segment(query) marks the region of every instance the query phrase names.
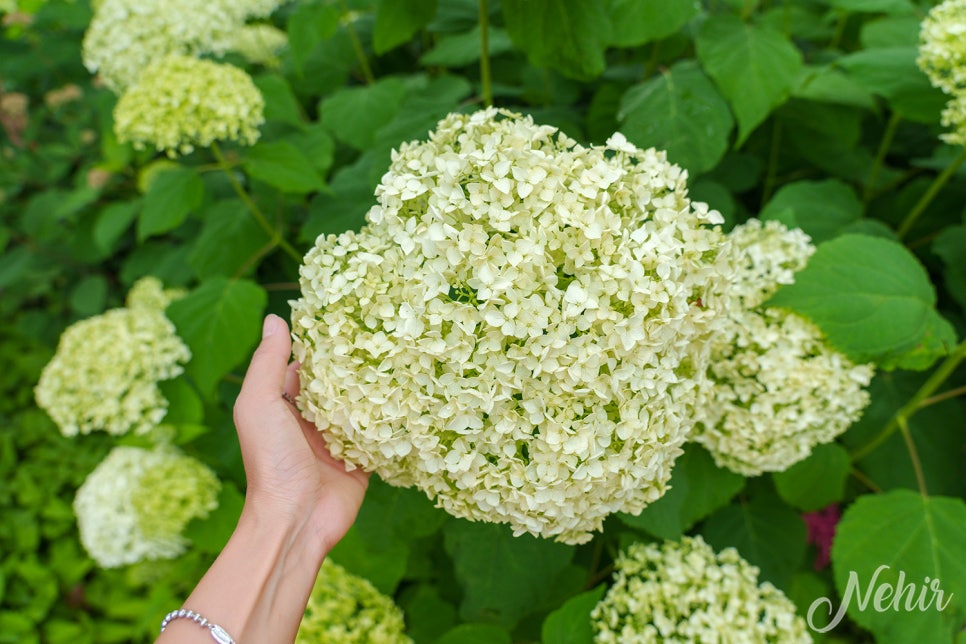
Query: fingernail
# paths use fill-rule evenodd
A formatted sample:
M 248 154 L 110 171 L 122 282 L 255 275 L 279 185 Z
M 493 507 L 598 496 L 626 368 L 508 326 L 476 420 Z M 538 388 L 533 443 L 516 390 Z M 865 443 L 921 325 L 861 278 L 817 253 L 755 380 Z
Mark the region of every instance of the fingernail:
M 269 314 L 264 321 L 263 326 L 262 339 L 266 338 L 276 333 L 279 329 L 280 318 L 273 314 Z

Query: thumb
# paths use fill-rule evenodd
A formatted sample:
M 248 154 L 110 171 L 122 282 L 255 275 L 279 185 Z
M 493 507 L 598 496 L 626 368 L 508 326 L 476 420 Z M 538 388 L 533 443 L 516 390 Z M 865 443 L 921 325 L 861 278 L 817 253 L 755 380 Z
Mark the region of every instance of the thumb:
M 286 372 L 292 348 L 288 327 L 285 321 L 277 315 L 271 314 L 264 319 L 262 339 L 253 355 L 244 379 L 239 399 L 256 403 L 278 400 L 283 391 Z

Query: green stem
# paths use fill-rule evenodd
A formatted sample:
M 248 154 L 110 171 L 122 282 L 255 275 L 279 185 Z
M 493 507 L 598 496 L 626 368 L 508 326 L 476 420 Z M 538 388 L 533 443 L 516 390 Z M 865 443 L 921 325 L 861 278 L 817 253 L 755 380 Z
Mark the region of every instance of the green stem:
M 851 453 L 852 462 L 857 462 L 886 441 L 891 435 L 911 418 L 918 410 L 922 408 L 927 400 L 949 377 L 955 370 L 966 356 L 966 340 L 956 347 L 939 367 L 932 374 L 910 400 L 898 410 L 878 435 L 869 442 Z
M 485 107 L 490 107 L 493 103 L 493 95 L 489 53 L 488 34 L 488 21 L 489 17 L 488 4 L 487 0 L 479 0 L 479 17 L 481 50 L 480 65 L 481 82 L 483 103 Z
M 340 4 L 343 12 L 343 21 L 345 26 L 356 56 L 360 64 L 361 70 L 367 85 L 372 85 L 375 81 L 375 79 L 360 41 L 350 18 L 350 12 L 344 0 L 340 0 Z
M 269 236 L 273 245 L 278 245 L 287 254 L 298 263 L 302 262 L 303 256 L 283 238 L 279 230 L 272 227 L 260 209 L 240 183 L 233 173 L 231 165 L 227 162 L 217 142 L 213 142 L 210 149 L 224 172 L 235 192 L 245 205 L 256 221 Z
M 919 408 L 924 408 L 944 401 L 953 398 L 966 394 L 966 386 L 961 386 L 926 399 L 922 401 Z
M 899 419 L 899 426 L 907 448 L 915 473 L 918 487 L 922 496 L 926 497 L 928 495 L 921 463 L 916 446 L 912 439 L 906 419 Z
M 863 472 L 854 467 L 850 468 L 850 474 L 853 476 L 870 490 L 876 493 L 880 493 L 883 490 Z
M 844 34 L 848 16 L 847 12 L 840 10 L 838 13 L 838 19 L 835 31 L 832 38 L 829 43 L 828 48 L 829 50 L 833 50 L 837 49 Z
M 900 240 L 908 233 L 911 228 L 935 197 L 948 181 L 956 172 L 966 159 L 966 147 L 963 152 L 936 178 L 903 221 L 897 231 L 897 236 Z
M 889 120 L 879 146 L 876 157 L 863 193 L 863 205 L 867 205 L 871 198 L 882 166 L 886 155 L 891 145 L 898 126 L 901 120 L 901 116 L 897 113 L 893 112 Z

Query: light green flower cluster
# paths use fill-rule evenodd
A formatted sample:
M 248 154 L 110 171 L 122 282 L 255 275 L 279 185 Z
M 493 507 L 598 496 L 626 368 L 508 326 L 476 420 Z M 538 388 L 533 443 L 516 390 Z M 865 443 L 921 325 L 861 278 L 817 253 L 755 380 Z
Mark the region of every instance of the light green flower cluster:
M 613 511 L 636 513 L 665 493 L 671 468 L 693 426 L 699 386 L 708 361 L 708 336 L 715 331 L 732 267 L 720 229 L 721 215 L 687 199 L 686 172 L 668 162 L 663 152 L 637 149 L 618 134 L 601 147 L 584 148 L 555 129 L 509 111 L 487 109 L 470 115 L 452 114 L 440 122 L 428 141 L 405 144 L 395 153 L 361 232 L 319 238 L 301 268 L 301 299 L 293 304 L 295 354 L 302 365 L 300 409 L 326 433 L 333 455 L 397 485 L 418 487 L 454 516 L 510 524 L 515 532 L 554 537 L 567 543 L 585 543 Z
M 311 594 L 295 640 L 296 644 L 314 644 L 322 642 L 329 644 L 411 644 L 412 640 L 404 633 L 405 625 L 402 611 L 390 598 L 382 594 L 367 580 L 351 574 L 339 565 L 327 560 L 323 565 Z
M 175 153 L 188 154 L 197 146 L 206 147 L 219 140 L 234 140 L 251 146 L 259 137 L 259 127 L 263 122 L 264 100 L 248 74 L 236 67 L 182 55 L 172 54 L 150 65 L 142 72 L 138 83 L 123 93 L 115 109 L 115 129 L 119 140 L 133 142 L 136 148 L 152 145 L 174 157 Z
M 78 490 L 74 503 L 81 542 L 88 553 L 102 567 L 111 568 L 146 560 L 169 559 L 182 554 L 189 545 L 182 532 L 191 519 L 206 517 L 216 507 L 220 484 L 215 474 L 203 464 L 171 447 L 163 446 L 149 449 L 122 446 L 114 448 L 89 476 Z
M 280 64 L 279 53 L 288 43 L 287 33 L 265 23 L 245 26 L 235 32 L 232 38 L 231 45 L 232 50 L 241 55 L 250 63 L 259 64 L 269 67 L 276 67 Z
M 177 377 L 183 370 L 182 364 L 190 359 L 190 351 L 177 335 L 175 327 L 165 316 L 161 306 L 178 293 L 164 290 L 156 278 L 146 278 L 133 287 L 128 307 L 115 309 L 74 324 L 62 334 L 56 354 L 44 369 L 35 390 L 36 401 L 52 418 L 66 437 L 101 430 L 117 435 L 129 432 L 144 433 L 156 426 L 166 414 L 167 403 L 157 387 L 157 382 Z
M 855 365 L 828 344 L 814 324 L 796 314 L 762 305 L 781 285 L 794 282 L 794 272 L 803 268 L 814 248 L 801 230 L 788 230 L 778 222 L 761 223 L 753 219 L 729 234 L 734 250 L 741 258 L 725 326 L 714 340 L 708 374 L 710 381 L 692 439 L 706 447 L 719 465 L 750 477 L 766 471 L 781 471 L 808 456 L 816 444 L 827 443 L 844 432 L 860 415 L 871 399 L 865 389 L 874 373 L 871 365 Z
M 804 620 L 796 614 L 794 605 L 783 593 L 768 582 L 758 583 L 758 569 L 744 560 L 734 548 L 728 548 L 717 554 L 698 536 L 682 538 L 680 542 L 634 543 L 617 559 L 614 585 L 591 613 L 596 642 L 603 644 L 672 644 L 699 643 L 797 644 L 812 642 Z
M 944 134 L 939 138 L 952 145 L 966 145 L 966 0 L 946 0 L 931 9 L 921 26 L 918 65 L 929 78 L 932 85 L 952 96 L 942 115 L 942 126 L 953 128 L 951 132 Z

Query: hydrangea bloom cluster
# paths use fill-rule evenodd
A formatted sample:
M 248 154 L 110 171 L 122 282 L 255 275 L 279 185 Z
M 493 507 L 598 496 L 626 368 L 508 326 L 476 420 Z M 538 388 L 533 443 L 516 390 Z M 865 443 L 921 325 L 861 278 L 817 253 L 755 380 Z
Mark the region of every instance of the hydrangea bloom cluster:
M 693 439 L 708 448 L 719 465 L 750 477 L 766 471 L 781 471 L 807 457 L 816 444 L 829 442 L 848 428 L 870 401 L 865 389 L 874 373 L 870 365 L 855 365 L 825 341 L 818 327 L 792 312 L 761 305 L 780 285 L 794 282 L 794 272 L 803 268 L 814 248 L 801 230 L 788 230 L 778 222 L 750 221 L 730 233 L 734 249 L 742 258 L 725 327 L 715 338 L 708 374 L 711 380 Z
M 270 25 L 264 24 L 258 24 L 241 27 L 233 36 L 231 43 L 232 50 L 243 56 L 248 62 L 273 67 L 280 65 L 278 54 L 288 43 L 288 37 L 286 33 Z
M 296 644 L 315 644 L 321 642 L 329 644 L 411 644 L 412 640 L 404 634 L 405 625 L 402 611 L 390 598 L 382 594 L 367 580 L 349 573 L 336 563 L 326 560 L 322 567 L 310 597 L 295 640 Z
M 165 317 L 163 307 L 176 293 L 164 291 L 156 278 L 144 278 L 132 288 L 127 307 L 115 309 L 74 324 L 62 334 L 55 357 L 45 366 L 35 391 L 36 401 L 52 418 L 66 437 L 101 430 L 117 435 L 129 432 L 144 433 L 157 425 L 166 413 L 167 402 L 159 391 L 157 382 L 178 376 L 183 370 L 182 364 L 191 358 L 189 350 L 177 335 L 174 325 Z
M 234 140 L 251 146 L 259 136 L 258 128 L 263 122 L 264 100 L 249 75 L 237 67 L 182 55 L 172 54 L 153 63 L 142 72 L 139 82 L 123 94 L 114 110 L 115 130 L 120 140 L 132 142 L 137 147 L 153 146 L 173 156 L 177 153 L 188 154 L 197 146 L 206 147 L 218 140 Z
M 220 484 L 215 474 L 202 463 L 169 447 L 158 447 L 151 450 L 121 445 L 113 449 L 89 476 L 78 490 L 74 503 L 81 541 L 88 553 L 104 568 L 112 568 L 145 560 L 168 559 L 183 554 L 188 544 L 182 533 L 188 522 L 195 518 L 204 518 L 216 507 Z
M 595 641 L 602 644 L 636 644 L 705 642 L 806 643 L 812 641 L 803 619 L 796 614 L 794 605 L 783 593 L 768 582 L 758 583 L 758 569 L 744 560 L 734 548 L 728 548 L 718 554 L 699 537 L 683 537 L 680 542 L 635 543 L 617 559 L 614 583 L 591 615 L 595 633 Z
M 944 134 L 939 138 L 952 145 L 966 145 L 966 0 L 946 0 L 931 9 L 921 26 L 918 65 L 929 78 L 932 85 L 949 94 L 951 98 L 942 115 L 942 126 L 953 128 L 951 132 Z
M 221 55 L 230 50 L 236 33 L 249 17 L 265 17 L 282 3 L 278 0 L 249 0 L 242 2 L 227 0 L 209 0 L 203 3 L 192 0 L 102 0 L 85 35 L 83 46 L 84 63 L 91 72 L 97 72 L 107 85 L 116 92 L 121 92 L 137 81 L 140 74 L 149 64 L 170 54 L 197 56 L 205 54 Z
M 731 266 L 716 212 L 687 199 L 686 173 L 657 151 L 637 149 L 617 134 L 603 147 L 584 148 L 555 129 L 510 112 L 488 109 L 470 115 L 452 114 L 440 122 L 428 141 L 402 145 L 382 181 L 362 232 L 320 237 L 301 268 L 302 298 L 293 304 L 294 351 L 302 366 L 300 409 L 326 433 L 332 454 L 398 485 L 416 485 L 454 516 L 511 524 L 514 529 L 573 543 L 586 542 L 610 512 L 637 512 L 664 494 L 672 465 L 692 426 L 700 379 L 707 363 L 707 336 L 715 329 Z

